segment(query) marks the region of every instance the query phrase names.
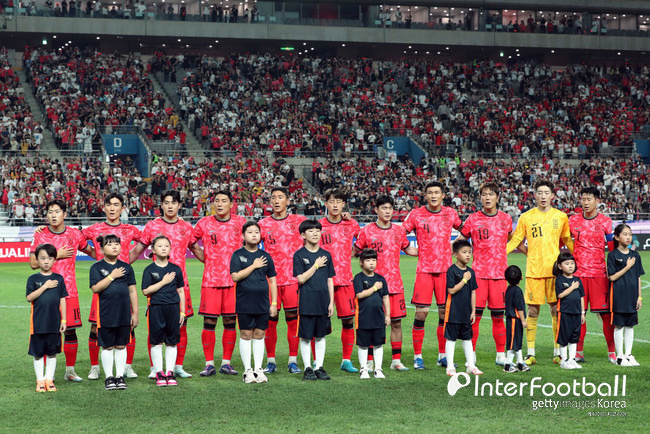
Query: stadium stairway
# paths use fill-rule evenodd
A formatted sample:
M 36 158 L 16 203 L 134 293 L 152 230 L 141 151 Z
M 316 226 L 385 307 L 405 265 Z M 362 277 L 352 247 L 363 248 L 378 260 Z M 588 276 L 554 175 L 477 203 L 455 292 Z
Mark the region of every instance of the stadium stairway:
M 60 153 L 56 147 L 54 138 L 51 130 L 45 127 L 45 115 L 43 111 L 34 96 L 31 84 L 27 82 L 27 78 L 23 69 L 16 69 L 15 72 L 19 78 L 23 88 L 23 93 L 25 100 L 29 106 L 34 118 L 40 122 L 43 130 L 43 138 L 41 146 L 41 151 L 46 153 L 53 158 L 59 158 L 61 157 Z
M 165 86 L 161 81 L 161 76 L 155 72 L 154 74 L 150 74 L 153 86 L 155 91 L 163 95 L 167 106 L 172 107 L 178 112 L 179 108 L 178 104 L 172 96 L 176 90 L 174 85 L 174 90 L 169 86 Z M 183 129 L 186 133 L 186 146 L 187 152 L 193 155 L 202 155 L 204 150 L 193 131 L 190 130 L 185 122 L 179 117 L 179 122 L 183 127 Z

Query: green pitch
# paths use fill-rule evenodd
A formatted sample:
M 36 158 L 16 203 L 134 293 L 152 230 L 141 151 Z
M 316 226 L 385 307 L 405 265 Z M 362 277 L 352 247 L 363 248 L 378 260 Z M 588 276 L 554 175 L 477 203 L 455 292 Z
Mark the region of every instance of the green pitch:
M 205 363 L 200 338 L 202 326 L 201 317 L 190 318 L 188 329 L 189 340 L 185 368 L 195 378 L 182 380 L 176 388 L 158 388 L 146 377 L 149 371 L 144 310 L 140 311 L 141 325 L 137 330 L 136 358 L 133 365 L 140 378 L 128 381 L 127 391 L 103 391 L 103 381 L 85 380 L 90 366 L 87 351 L 88 323 L 78 330 L 79 346 L 77 373 L 85 379 L 81 384 L 63 382 L 64 356 L 59 354 L 57 370 L 58 393 L 34 393 L 35 379 L 32 358 L 27 355 L 29 306 L 25 299 L 25 281 L 32 272 L 26 264 L 0 264 L 0 328 L 2 335 L 0 354 L 0 419 L 3 425 L 1 431 L 78 431 L 169 432 L 225 431 L 416 432 L 476 430 L 496 432 L 526 428 L 533 431 L 556 431 L 561 427 L 573 431 L 646 431 L 650 406 L 647 392 L 650 388 L 650 332 L 648 306 L 641 310 L 635 333 L 634 353 L 642 367 L 623 368 L 610 365 L 601 326 L 595 314 L 588 314 L 588 334 L 585 345 L 586 362 L 582 370 L 564 371 L 552 362 L 552 336 L 548 309 L 542 308 L 537 339 L 537 363 L 529 374 L 506 374 L 494 364 L 495 352 L 490 318 L 483 318 L 477 352 L 478 366 L 486 373 L 478 379 L 480 384 L 501 382 L 530 383 L 533 377 L 542 377 L 537 383 L 572 384 L 573 380 L 614 384 L 614 375 L 619 375 L 619 395 L 598 401 L 599 397 L 545 396 L 538 389 L 533 399 L 526 390 L 523 397 L 491 396 L 474 396 L 474 381 L 451 398 L 447 391 L 448 378 L 443 369 L 435 366 L 437 313 L 432 312 L 427 320 L 424 353 L 426 371 L 389 372 L 390 344 L 386 346 L 384 361 L 386 380 L 359 380 L 358 375 L 340 372 L 340 321 L 332 320 L 334 331 L 328 338 L 325 366 L 333 381 L 303 383 L 300 375 L 289 375 L 285 369 L 288 351 L 283 313 L 278 330 L 278 372 L 269 376 L 269 384 L 244 384 L 239 376 L 198 377 Z M 87 319 L 91 297 L 88 282 L 89 262 L 77 262 L 82 318 Z M 560 401 L 586 401 L 597 407 L 588 409 L 565 408 L 533 410 L 533 401 L 546 400 Z M 410 308 L 403 324 L 403 362 L 412 368 L 411 327 L 415 310 Z M 188 270 L 196 311 L 198 304 L 203 264 L 190 260 Z M 403 257 L 401 267 L 408 301 L 412 292 L 416 263 L 415 258 Z M 215 360 L 221 360 L 221 326 L 219 322 Z M 460 373 L 464 360 L 461 345 L 457 343 L 456 358 Z M 643 278 L 643 291 L 650 305 L 650 277 Z M 510 261 L 524 268 L 524 255 L 510 255 Z M 237 346 L 233 356 L 233 365 L 242 370 Z M 148 262 L 138 261 L 134 265 L 138 277 Z M 599 407 L 623 400 L 627 408 Z M 650 253 L 642 252 L 645 268 L 650 270 Z M 620 397 L 623 374 L 627 376 L 625 397 Z M 351 360 L 358 366 L 356 347 Z M 140 305 L 145 306 L 145 297 L 140 295 Z M 354 260 L 355 274 L 359 268 Z

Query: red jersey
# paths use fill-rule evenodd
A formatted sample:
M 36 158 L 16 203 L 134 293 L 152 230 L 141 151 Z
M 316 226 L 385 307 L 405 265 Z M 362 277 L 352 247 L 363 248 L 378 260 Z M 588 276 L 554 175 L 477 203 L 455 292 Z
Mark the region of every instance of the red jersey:
M 335 286 L 344 286 L 351 285 L 353 278 L 351 266 L 351 260 L 353 241 L 354 238 L 358 238 L 360 230 L 359 224 L 354 219 L 346 220 L 342 220 L 337 223 L 332 223 L 326 217 L 319 220 L 322 226 L 321 239 L 321 247 L 326 250 L 331 254 L 336 275 L 333 280 Z
M 186 252 L 189 246 L 193 245 L 196 241 L 191 224 L 181 218 L 172 224 L 160 217 L 148 222 L 142 232 L 139 242 L 145 246 L 149 246 L 154 238 L 159 235 L 164 235 L 171 241 L 171 249 L 169 261 L 179 266 L 183 272 L 184 282 L 187 289 L 189 286 L 186 269 Z
M 264 250 L 270 254 L 274 262 L 277 273 L 277 285 L 284 285 L 297 284 L 297 280 L 293 275 L 293 254 L 304 245 L 304 241 L 299 231 L 299 225 L 307 218 L 300 215 L 288 214 L 285 218 L 277 219 L 272 216 L 266 217 L 259 222 L 262 240 L 264 244 Z
M 477 278 L 501 280 L 505 279 L 504 273 L 508 266 L 506 250 L 509 235 L 512 231 L 512 217 L 506 213 L 499 211 L 493 215 L 488 215 L 480 211 L 469 215 L 462 228 L 461 233 L 466 238 L 471 238 L 473 250 L 473 259 L 472 268 L 475 272 Z
M 583 214 L 575 214 L 569 218 L 569 225 L 571 234 L 574 239 L 574 249 L 573 253 L 576 261 L 577 269 L 575 275 L 579 277 L 607 277 L 607 270 L 605 256 L 606 237 L 613 234 L 612 225 L 612 219 L 599 212 L 596 216 L 590 219 L 585 218 Z
M 404 288 L 400 270 L 400 251 L 405 250 L 410 245 L 405 232 L 402 226 L 391 224 L 390 228 L 381 228 L 375 223 L 371 223 L 362 228 L 354 245 L 359 250 L 366 248 L 371 248 L 377 251 L 378 256 L 377 261 L 376 273 L 381 275 L 387 280 L 389 294 L 404 293 Z
M 82 232 L 75 228 L 66 226 L 63 232 L 59 233 L 52 232 L 48 227 L 39 233 L 35 233 L 29 253 L 35 253 L 36 247 L 42 244 L 52 244 L 58 249 L 66 247 L 76 250 L 83 251 L 88 245 L 87 241 Z M 52 271 L 63 276 L 68 294 L 67 298 L 74 298 L 78 297 L 78 292 L 76 280 L 76 254 L 68 258 L 55 260 Z
M 453 228 L 460 230 L 462 223 L 455 209 L 443 206 L 438 212 L 431 212 L 425 205 L 411 211 L 403 224 L 403 228 L 406 233 L 415 232 L 418 245 L 418 262 L 416 272 L 421 273 L 446 273 L 452 262 L 451 236 Z
M 96 237 L 112 234 L 116 235 L 120 238 L 121 246 L 121 252 L 117 259 L 129 263 L 129 252 L 140 239 L 141 231 L 136 227 L 129 224 L 124 224 L 112 225 L 106 222 L 100 223 L 96 223 L 82 230 L 82 232 L 86 239 L 92 241 L 96 251 L 98 261 L 104 258 L 103 253 L 99 247 L 99 243 Z
M 242 227 L 246 222 L 246 218 L 236 215 L 231 215 L 229 219 L 224 221 L 218 220 L 216 216 L 210 216 L 201 218 L 194 228 L 194 238 L 203 240 L 203 245 L 205 261 L 202 283 L 203 287 L 230 287 L 234 286 L 230 273 L 230 262 L 233 252 L 242 247 Z

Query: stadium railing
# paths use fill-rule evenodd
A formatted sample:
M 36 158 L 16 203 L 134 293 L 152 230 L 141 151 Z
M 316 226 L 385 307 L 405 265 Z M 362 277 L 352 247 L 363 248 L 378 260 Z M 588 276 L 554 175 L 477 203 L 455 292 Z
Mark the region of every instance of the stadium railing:
M 520 152 L 483 152 L 464 149 L 463 158 L 469 157 L 473 159 L 479 158 L 484 159 L 534 159 L 546 157 L 549 158 L 559 158 L 560 156 L 556 149 L 552 152 L 546 151 L 531 151 L 526 156 Z M 573 152 L 565 153 L 561 156 L 564 162 L 587 160 L 594 157 L 614 157 L 618 158 L 625 157 L 629 158 L 637 155 L 635 146 L 615 146 L 613 147 L 607 147 L 603 148 L 597 153 L 592 150 L 584 154 L 574 154 Z

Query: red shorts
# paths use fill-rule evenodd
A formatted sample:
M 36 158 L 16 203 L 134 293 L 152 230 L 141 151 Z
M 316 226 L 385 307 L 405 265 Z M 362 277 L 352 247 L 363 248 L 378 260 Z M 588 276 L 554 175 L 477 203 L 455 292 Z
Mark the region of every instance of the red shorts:
M 298 285 L 296 282 L 295 284 L 283 285 L 278 285 L 278 298 L 277 305 L 278 311 L 284 306 L 284 311 L 297 311 L 298 307 Z
M 96 324 L 97 311 L 98 303 L 98 295 L 97 293 L 93 293 L 92 298 L 89 316 L 88 321 L 93 324 Z
M 185 287 L 184 289 L 185 295 L 185 305 L 186 319 L 194 315 L 194 313 L 192 305 L 192 301 L 189 287 Z
M 505 310 L 505 293 L 508 285 L 506 280 L 502 279 L 484 279 L 476 278 L 478 288 L 475 292 L 476 298 L 476 309 L 483 309 L 487 306 L 491 311 Z
M 235 286 L 225 287 L 207 287 L 203 286 L 201 289 L 201 297 L 200 302 L 199 315 L 215 318 L 220 316 L 227 317 L 232 317 L 236 316 L 235 309 L 236 298 L 235 291 Z
M 65 299 L 66 303 L 66 325 L 67 329 L 80 328 L 82 325 L 80 312 L 79 301 L 79 297 L 69 297 Z
M 405 302 L 404 293 L 397 293 L 393 294 L 389 294 L 390 306 L 390 314 L 391 320 L 398 320 L 406 317 L 406 309 Z
M 344 319 L 353 318 L 355 314 L 355 299 L 356 297 L 353 285 L 348 285 L 344 286 L 334 286 L 334 300 L 338 319 Z
M 609 312 L 610 308 L 609 292 L 610 284 L 608 277 L 581 277 L 585 294 L 585 310 L 590 307 L 591 312 L 598 313 L 604 313 Z
M 446 284 L 446 273 L 416 273 L 416 276 L 414 288 L 411 304 L 412 304 L 418 307 L 429 307 L 432 303 L 434 293 L 435 295 L 436 303 L 438 307 L 444 307 L 446 300 L 446 295 L 447 291 Z

